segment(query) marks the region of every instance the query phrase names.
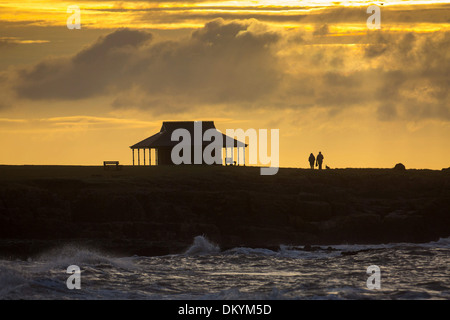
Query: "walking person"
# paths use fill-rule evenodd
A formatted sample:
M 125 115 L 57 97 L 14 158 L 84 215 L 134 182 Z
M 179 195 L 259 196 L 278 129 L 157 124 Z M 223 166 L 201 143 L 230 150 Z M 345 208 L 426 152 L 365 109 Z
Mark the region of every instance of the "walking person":
M 314 169 L 315 157 L 313 154 L 314 153 L 311 153 L 308 160 L 309 160 L 310 166 L 312 170 Z
M 322 170 L 322 165 L 324 157 L 319 150 L 319 153 L 316 158 L 316 166 L 320 167 L 319 168 L 319 170 Z

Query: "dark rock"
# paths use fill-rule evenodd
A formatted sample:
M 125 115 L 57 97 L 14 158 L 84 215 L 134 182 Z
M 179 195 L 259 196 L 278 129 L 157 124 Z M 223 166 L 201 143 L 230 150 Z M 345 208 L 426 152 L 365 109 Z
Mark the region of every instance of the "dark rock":
M 157 254 L 178 253 L 190 246 L 195 236 L 204 235 L 224 248 L 239 246 L 268 247 L 275 248 L 281 244 L 314 246 L 324 244 L 361 243 L 382 243 L 404 241 L 425 242 L 450 236 L 450 182 L 447 172 L 428 170 L 409 170 L 407 174 L 399 174 L 389 169 L 332 169 L 328 174 L 318 175 L 310 170 L 281 168 L 276 176 L 261 176 L 255 168 L 186 168 L 145 168 L 139 175 L 112 179 L 105 175 L 93 177 L 94 171 L 87 174 L 88 180 L 81 178 L 51 180 L 47 177 L 43 179 L 3 181 L 4 173 L 0 170 L 0 254 L 17 251 L 26 254 L 65 242 L 87 241 L 91 245 L 126 254 Z M 120 174 L 125 175 L 131 168 L 124 167 Z
M 296 214 L 300 216 L 303 219 L 307 221 L 322 221 L 330 218 L 332 214 L 331 206 L 328 202 L 322 201 L 298 201 L 297 203 Z
M 398 163 L 394 166 L 394 170 L 402 171 L 407 169 L 406 168 L 402 163 Z

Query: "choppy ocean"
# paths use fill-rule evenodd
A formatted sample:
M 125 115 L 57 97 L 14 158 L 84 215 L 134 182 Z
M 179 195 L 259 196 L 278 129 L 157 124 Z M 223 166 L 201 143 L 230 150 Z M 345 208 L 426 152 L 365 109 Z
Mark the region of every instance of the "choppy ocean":
M 450 299 L 450 238 L 424 244 L 401 243 L 381 245 L 353 245 L 319 246 L 307 251 L 302 247 L 280 246 L 278 251 L 241 247 L 223 251 L 204 237 L 199 236 L 194 239 L 191 247 L 183 254 L 149 257 L 143 256 L 113 257 L 94 250 L 71 246 L 65 246 L 29 260 L 0 260 L 0 299 L 55 299 L 59 300 L 74 299 L 94 299 L 185 300 L 242 300 L 355 299 Z M 79 266 L 81 272 L 79 278 L 80 289 L 68 289 L 67 280 L 73 275 L 66 270 L 71 265 Z M 366 268 L 374 265 L 379 267 L 378 281 L 379 289 L 369 289 L 367 281 L 372 275 Z

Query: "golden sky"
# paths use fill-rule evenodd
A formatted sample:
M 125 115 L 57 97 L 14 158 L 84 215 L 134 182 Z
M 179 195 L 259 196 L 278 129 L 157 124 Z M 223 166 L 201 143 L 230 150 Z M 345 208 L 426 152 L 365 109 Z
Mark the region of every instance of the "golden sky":
M 257 1 L 150 0 L 142 1 L 0 1 L 0 164 L 101 164 L 103 160 L 118 160 L 124 164 L 132 163 L 129 146 L 157 132 L 164 120 L 214 120 L 218 129 L 280 129 L 280 166 L 285 167 L 308 167 L 307 156 L 323 151 L 326 164 L 333 168 L 356 167 L 392 167 L 400 161 L 408 168 L 439 169 L 450 166 L 450 102 L 448 90 L 450 83 L 450 1 L 323 1 L 319 0 Z M 381 29 L 369 29 L 366 22 L 370 15 L 366 10 L 373 3 L 381 8 Z M 67 20 L 71 14 L 66 11 L 71 4 L 80 7 L 81 29 L 68 30 Z

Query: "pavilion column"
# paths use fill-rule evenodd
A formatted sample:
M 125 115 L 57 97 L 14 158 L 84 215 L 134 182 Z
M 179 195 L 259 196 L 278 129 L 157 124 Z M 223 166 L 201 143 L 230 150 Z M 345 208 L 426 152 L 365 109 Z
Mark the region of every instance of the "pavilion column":
M 239 164 L 242 164 L 242 159 L 240 159 L 239 162 Z M 243 152 L 238 152 L 240 153 L 239 156 L 240 158 L 240 154 Z M 242 151 L 242 148 L 238 148 L 241 149 Z
M 243 164 L 245 167 L 245 145 L 243 148 Z
M 135 160 L 134 153 L 135 155 L 134 149 L 133 147 L 132 151 L 132 155 L 133 167 L 135 164 Z
M 140 148 L 138 148 L 138 164 L 140 167 Z
M 242 164 L 242 159 L 241 157 L 240 164 Z M 243 155 L 242 149 L 241 147 L 241 152 Z
M 144 161 L 143 165 L 145 166 L 146 164 L 145 151 L 145 147 L 143 150 L 143 163 Z
M 232 165 L 234 165 L 234 149 L 232 146 L 230 149 L 231 157 Z
M 242 161 L 241 158 L 239 163 L 242 164 Z M 241 150 L 243 149 L 241 148 L 240 148 Z M 241 151 L 240 153 L 242 153 Z
M 149 148 L 149 166 L 151 166 L 151 148 Z

